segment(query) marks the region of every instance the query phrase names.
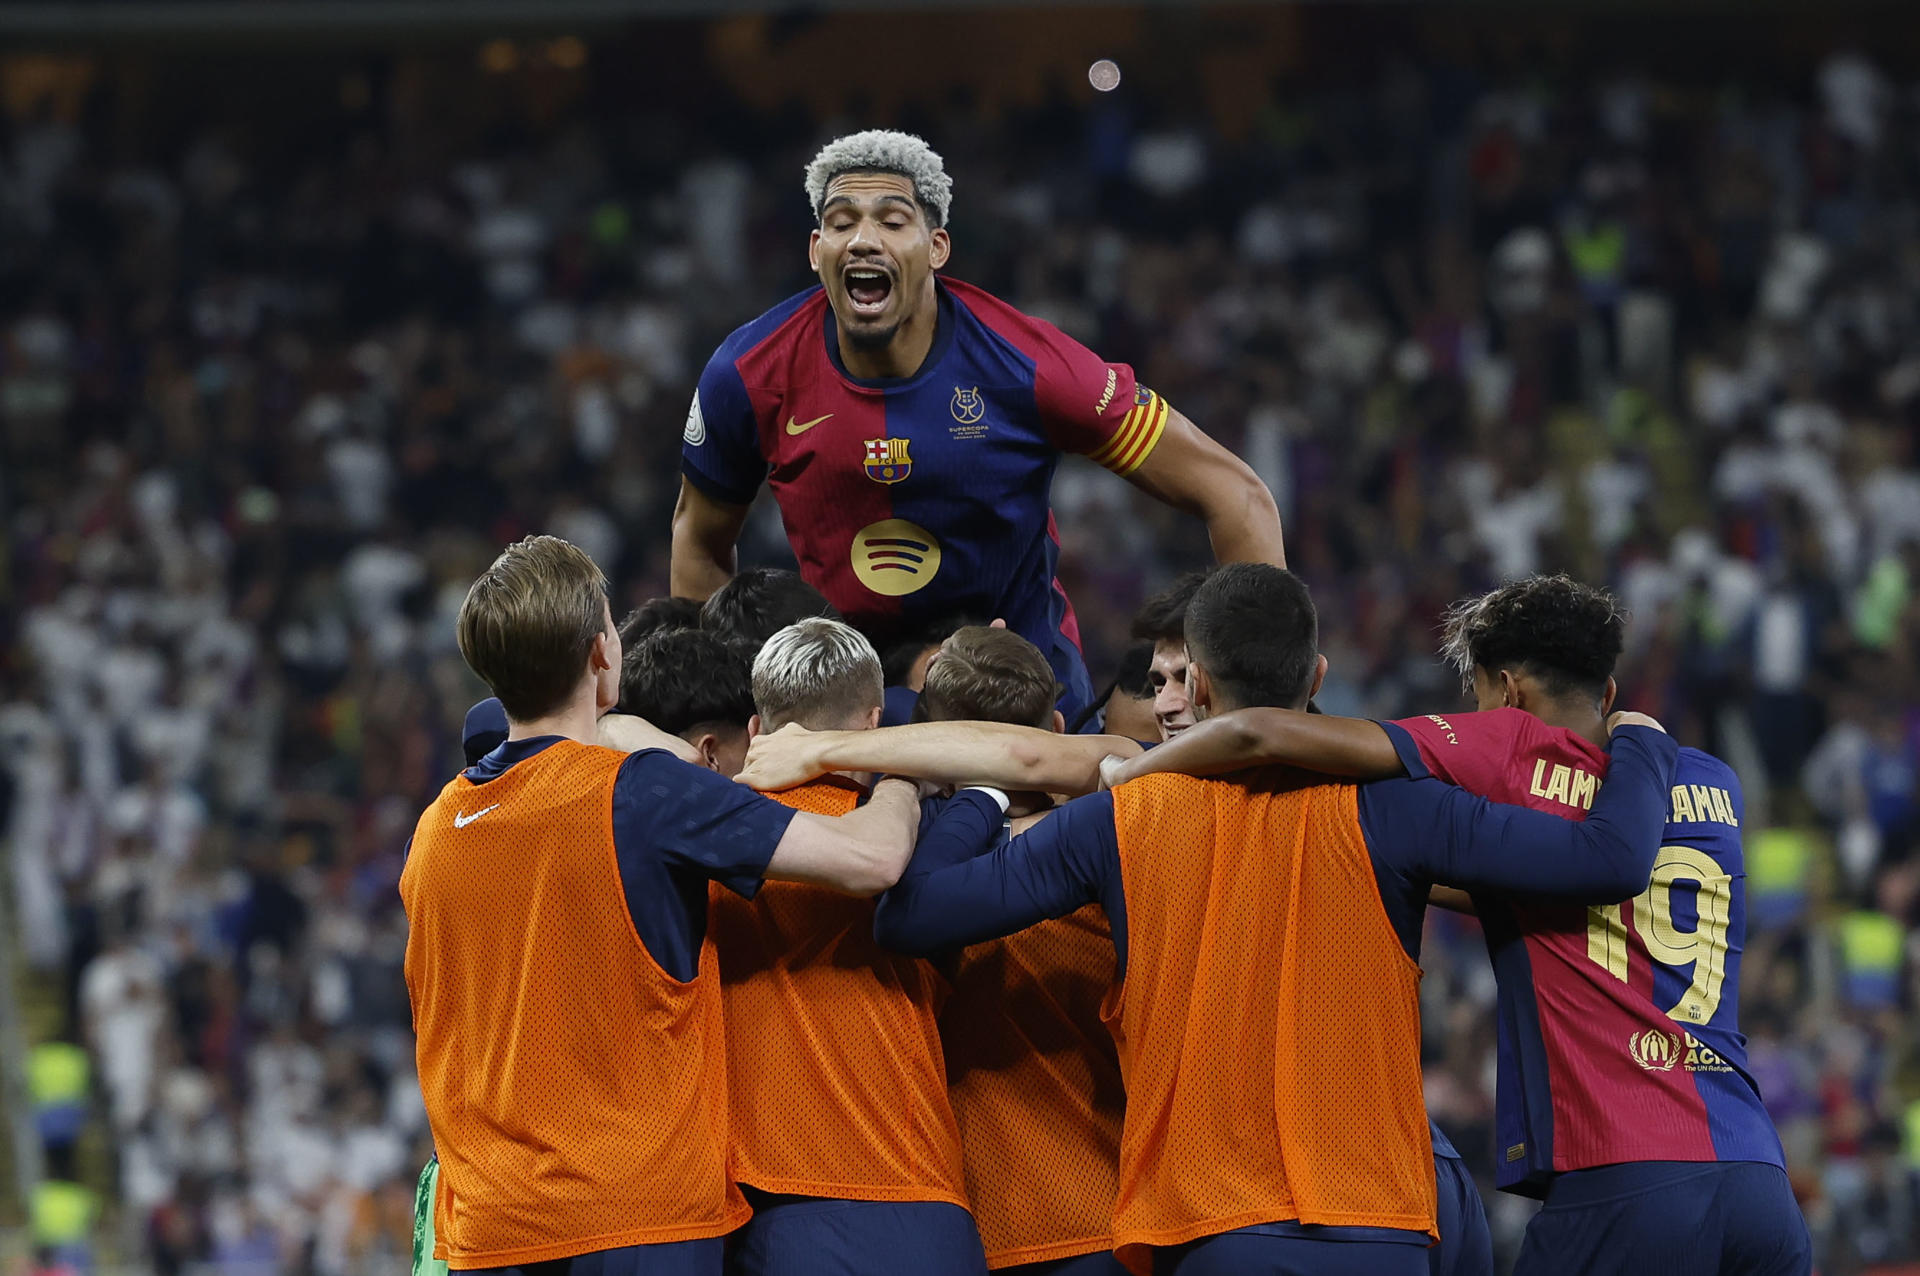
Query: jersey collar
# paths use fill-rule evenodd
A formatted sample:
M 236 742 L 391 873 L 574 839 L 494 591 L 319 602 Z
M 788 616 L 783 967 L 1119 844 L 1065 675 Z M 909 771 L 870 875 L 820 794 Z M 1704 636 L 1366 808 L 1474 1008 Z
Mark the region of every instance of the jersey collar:
M 852 386 L 883 391 L 910 386 L 929 376 L 939 367 L 953 343 L 955 330 L 955 303 L 945 283 L 936 276 L 937 319 L 935 336 L 919 369 L 912 376 L 896 378 L 858 378 L 849 373 L 842 362 L 837 340 L 837 321 L 830 302 L 824 308 L 823 330 L 827 357 L 841 377 Z
M 559 735 L 546 735 L 503 742 L 461 774 L 472 783 L 482 784 L 503 776 L 511 767 L 536 755 L 567 738 Z

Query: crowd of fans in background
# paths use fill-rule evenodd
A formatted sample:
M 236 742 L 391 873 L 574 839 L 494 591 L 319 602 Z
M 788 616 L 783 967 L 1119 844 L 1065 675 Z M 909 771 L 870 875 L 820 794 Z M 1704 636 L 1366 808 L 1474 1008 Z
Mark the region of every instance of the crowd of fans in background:
M 666 590 L 668 525 L 692 380 L 723 333 L 806 283 L 801 163 L 837 120 L 648 135 L 587 117 L 500 136 L 466 154 L 414 155 L 375 126 L 290 157 L 215 121 L 181 147 L 141 151 L 50 113 L 12 125 L 0 154 L 1 734 L 12 776 L 7 835 L 21 954 L 59 1011 L 34 1060 L 49 1170 L 108 1197 L 104 1250 L 160 1270 L 391 1272 L 409 1246 L 413 1177 L 429 1150 L 412 1061 L 397 880 L 412 821 L 459 763 L 461 713 L 483 694 L 454 650 L 453 614 L 468 583 L 504 543 L 537 529 L 576 541 L 610 571 L 617 612 Z M 937 111 L 918 121 L 956 176 L 953 271 L 1056 323 L 1139 376 L 1256 467 L 1280 500 L 1291 564 L 1313 587 L 1331 670 L 1318 702 L 1327 712 L 1387 717 L 1460 708 L 1457 680 L 1435 657 L 1435 620 L 1446 603 L 1508 577 L 1558 568 L 1613 587 L 1632 614 L 1620 699 L 1732 762 L 1745 784 L 1750 913 L 1742 1020 L 1828 1273 L 1920 1259 L 1920 1033 L 1910 1019 L 1920 868 L 1920 90 L 1843 51 L 1768 94 L 1608 77 L 1559 88 L 1397 62 L 1340 91 L 1278 90 L 1251 136 L 1233 143 L 1150 101 L 982 120 Z M 1098 469 L 1069 465 L 1055 486 L 1064 573 L 1100 683 L 1142 598 L 1207 557 L 1203 533 Z M 1471 922 L 1434 915 L 1425 948 L 1430 1108 L 1491 1181 L 1492 978 Z M 750 525 L 745 561 L 781 561 L 778 513 L 763 507 Z M 1509 1253 L 1530 1206 L 1487 1191 L 1499 1245 Z

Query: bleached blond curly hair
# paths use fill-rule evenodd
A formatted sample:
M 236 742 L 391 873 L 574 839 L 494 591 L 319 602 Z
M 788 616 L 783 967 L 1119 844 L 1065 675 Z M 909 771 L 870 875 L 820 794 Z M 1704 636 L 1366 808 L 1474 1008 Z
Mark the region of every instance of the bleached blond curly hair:
M 897 174 L 911 181 L 915 196 L 934 228 L 946 226 L 952 198 L 952 180 L 945 170 L 942 157 L 921 138 L 904 132 L 874 129 L 843 136 L 826 144 L 805 168 L 805 190 L 816 220 L 821 216 L 828 186 L 834 178 L 849 172 L 881 172 Z

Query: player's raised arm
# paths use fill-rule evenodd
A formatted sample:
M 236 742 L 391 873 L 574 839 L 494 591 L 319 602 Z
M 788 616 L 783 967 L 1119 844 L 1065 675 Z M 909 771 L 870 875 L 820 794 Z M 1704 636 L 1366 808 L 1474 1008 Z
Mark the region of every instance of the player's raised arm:
M 1163 434 L 1157 445 L 1127 477 L 1132 484 L 1165 503 L 1204 520 L 1217 562 L 1255 561 L 1285 567 L 1285 553 L 1278 509 L 1271 492 L 1246 462 L 1198 428 L 1182 414 L 1168 406 Z
M 1245 462 L 1207 435 L 1151 389 L 1138 383 L 1127 364 L 1110 364 L 1048 323 L 1015 314 L 1004 317 L 1003 333 L 1035 361 L 1035 398 L 1052 441 L 1063 450 L 1080 453 L 1165 503 L 1201 518 L 1206 523 L 1217 562 L 1254 561 L 1286 565 L 1279 514 L 1271 492 Z
M 1111 755 L 1130 757 L 1141 750 L 1137 742 L 1118 736 L 1069 736 L 1034 728 L 1001 723 L 930 722 L 866 731 L 808 732 L 793 725 L 754 740 L 738 780 L 762 791 L 786 789 L 831 772 L 883 771 L 946 784 L 977 782 L 1005 789 L 1079 795 L 1098 788 L 1100 760 Z
M 1101 764 L 1103 784 L 1109 787 L 1149 774 L 1164 773 L 1211 776 L 1255 766 L 1290 765 L 1328 775 L 1361 780 L 1392 778 L 1406 772 L 1387 732 L 1377 722 L 1267 707 L 1233 710 L 1202 721 L 1155 748 Z
M 1369 847 L 1380 861 L 1414 878 L 1465 888 L 1561 896 L 1593 903 L 1614 903 L 1644 891 L 1653 869 L 1667 815 L 1667 800 L 1678 758 L 1678 745 L 1656 724 L 1632 714 L 1639 721 L 1620 723 L 1610 743 L 1611 765 L 1587 820 L 1577 822 L 1520 807 L 1498 804 L 1432 780 L 1387 780 L 1361 787 L 1358 804 Z

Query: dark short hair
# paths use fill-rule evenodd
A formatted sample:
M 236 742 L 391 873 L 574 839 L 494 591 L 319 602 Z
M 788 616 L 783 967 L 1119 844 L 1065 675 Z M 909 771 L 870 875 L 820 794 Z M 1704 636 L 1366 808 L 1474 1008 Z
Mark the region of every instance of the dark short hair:
M 1210 568 L 1186 572 L 1175 579 L 1167 588 L 1147 599 L 1130 623 L 1129 637 L 1135 641 L 1153 644 L 1184 641 L 1187 610 L 1197 590 L 1210 574 Z
M 563 539 L 538 534 L 508 546 L 470 588 L 456 617 L 456 641 L 466 662 L 499 699 L 509 719 L 526 723 L 561 709 L 583 677 L 594 640 L 607 631 L 607 582 L 589 554 Z
M 619 710 L 643 717 L 660 729 L 676 736 L 707 725 L 744 730 L 754 712 L 750 668 L 739 652 L 716 635 L 696 629 L 669 629 L 647 635 L 624 653 Z
M 1103 710 L 1115 694 L 1136 700 L 1152 700 L 1155 694 L 1151 679 L 1151 665 L 1154 645 L 1153 641 L 1139 640 L 1128 645 L 1117 662 L 1113 679 L 1094 697 L 1068 725 L 1069 733 L 1078 733 Z
M 812 617 L 841 618 L 838 612 L 817 589 L 805 582 L 796 572 L 782 569 L 750 568 L 738 573 L 707 600 L 700 612 L 700 626 L 741 649 L 750 661 L 769 637 L 797 621 Z
M 1318 655 L 1317 615 L 1305 582 L 1287 570 L 1260 563 L 1236 563 L 1216 568 L 1198 588 L 1187 608 L 1185 635 L 1191 658 L 1203 666 L 1216 689 L 1231 703 L 1220 708 L 1260 706 L 1298 708 L 1308 699 Z
M 670 596 L 662 596 L 650 599 L 629 613 L 619 624 L 619 633 L 624 647 L 631 647 L 650 634 L 666 630 L 696 628 L 700 625 L 701 603 L 694 599 Z
M 1624 646 L 1626 616 L 1610 593 L 1562 574 L 1535 576 L 1509 583 L 1478 597 L 1463 600 L 1448 610 L 1443 627 L 1443 654 L 1470 686 L 1474 669 L 1523 672 L 1539 679 L 1548 694 L 1557 698 L 1580 693 L 1600 700 Z
M 940 653 L 929 666 L 920 699 L 928 721 L 975 720 L 1050 728 L 1060 688 L 1044 655 L 1034 644 L 1011 630 L 969 625 L 958 630 L 941 645 Z

